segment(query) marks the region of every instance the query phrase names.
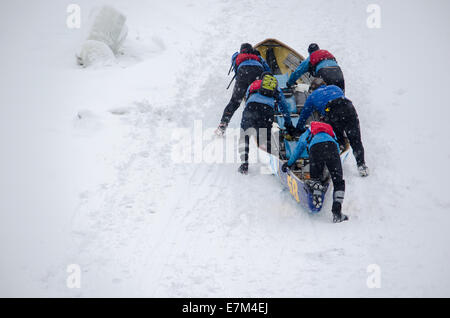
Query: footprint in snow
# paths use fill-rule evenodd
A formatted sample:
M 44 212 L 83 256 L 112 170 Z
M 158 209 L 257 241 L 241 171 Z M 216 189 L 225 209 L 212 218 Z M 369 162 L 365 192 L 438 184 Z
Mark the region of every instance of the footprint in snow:
M 119 108 L 110 109 L 109 112 L 114 115 L 120 115 L 120 116 L 129 114 L 131 111 L 132 110 L 128 107 L 117 107 Z
M 77 129 L 86 131 L 87 132 L 91 132 L 99 130 L 102 126 L 102 124 L 99 116 L 96 115 L 96 114 L 89 110 L 79 110 L 76 115 L 75 119 L 74 120 L 74 125 Z

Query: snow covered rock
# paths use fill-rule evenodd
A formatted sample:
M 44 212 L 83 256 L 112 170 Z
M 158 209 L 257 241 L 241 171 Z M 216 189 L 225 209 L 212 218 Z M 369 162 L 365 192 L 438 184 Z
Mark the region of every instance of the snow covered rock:
M 79 54 L 78 59 L 79 64 L 85 67 L 90 66 L 95 64 L 100 65 L 104 65 L 104 66 L 113 64 L 115 60 L 115 56 L 113 52 L 108 45 L 103 42 L 94 40 L 87 40 L 83 45 Z
M 99 10 L 92 14 L 94 17 L 87 40 L 82 46 L 77 58 L 78 63 L 85 67 L 96 64 L 110 65 L 115 59 L 115 55 L 119 53 L 120 48 L 127 35 L 128 30 L 126 24 L 126 17 L 111 6 L 102 6 Z

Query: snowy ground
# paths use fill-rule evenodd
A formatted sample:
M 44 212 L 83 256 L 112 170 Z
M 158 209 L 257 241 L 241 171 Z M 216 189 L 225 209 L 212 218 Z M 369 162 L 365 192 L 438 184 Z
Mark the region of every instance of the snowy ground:
M 77 1 L 82 10 L 82 29 L 76 30 L 66 28 L 66 7 L 74 1 L 3 1 L 0 5 L 1 64 L 0 87 L 0 137 L 2 152 L 0 163 L 0 296 L 52 296 L 75 297 L 102 296 L 199 297 L 404 296 L 450 296 L 449 247 L 450 203 L 448 188 L 450 150 L 446 129 L 450 111 L 445 88 L 449 67 L 449 1 L 380 1 L 382 29 L 369 29 L 366 25 L 368 1 L 218 1 L 107 1 L 126 14 L 129 34 L 116 66 L 83 69 L 76 65 L 74 55 L 86 31 L 84 27 L 90 10 L 104 1 Z M 346 194 L 344 209 L 351 221 L 336 225 L 330 221 L 330 199 L 320 215 L 311 215 L 301 209 L 273 176 L 259 174 L 259 166 L 252 166 L 248 178 L 236 174 L 237 164 L 176 164 L 171 157 L 172 132 L 179 127 L 193 129 L 195 119 L 202 119 L 204 129 L 216 126 L 231 93 L 225 90 L 230 57 L 242 42 L 256 43 L 267 37 L 275 37 L 304 53 L 309 42 L 317 42 L 334 53 L 346 75 L 347 95 L 358 109 L 371 177 L 364 179 L 358 177 L 353 157 L 345 164 Z M 78 264 L 82 271 L 80 289 L 68 289 L 66 283 L 68 264 Z M 381 289 L 367 288 L 368 265 L 377 264 L 381 270 Z M 231 122 L 234 128 L 239 126 L 240 110 Z

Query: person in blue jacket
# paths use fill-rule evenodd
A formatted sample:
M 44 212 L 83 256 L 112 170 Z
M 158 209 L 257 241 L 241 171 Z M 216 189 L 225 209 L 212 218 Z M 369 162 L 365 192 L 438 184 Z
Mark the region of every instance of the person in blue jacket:
M 289 108 L 286 100 L 278 85 L 277 79 L 270 72 L 266 72 L 261 75 L 261 79 L 253 82 L 248 89 L 246 93 L 246 104 L 243 112 L 241 124 L 241 132 L 239 142 L 239 150 L 242 163 L 238 171 L 243 174 L 248 174 L 249 144 L 250 136 L 256 134 L 257 144 L 262 148 L 266 148 L 267 152 L 271 154 L 271 132 L 276 106 L 280 110 L 284 117 L 285 122 L 285 126 L 289 129 L 295 130 L 290 117 Z
M 336 139 L 331 125 L 325 123 L 312 121 L 309 129 L 304 132 L 300 138 L 297 145 L 288 162 L 282 164 L 282 171 L 285 172 L 299 159 L 306 149 L 309 153 L 310 165 L 310 173 L 311 179 L 308 183 L 313 191 L 313 204 L 319 208 L 322 204 L 321 200 L 324 186 L 320 180 L 326 165 L 330 173 L 334 188 L 332 210 L 333 218 L 333 222 L 336 223 L 348 220 L 348 217 L 342 213 L 342 204 L 344 199 L 345 189 L 345 182 L 343 178 L 343 172 L 341 163 L 339 145 Z
M 308 159 L 309 155 L 307 147 L 299 148 L 301 147 L 296 147 L 293 149 L 291 149 L 291 154 L 289 158 L 295 157 L 297 159 L 292 159 L 289 164 L 291 167 L 295 162 L 296 160 L 301 159 Z M 305 146 L 308 142 L 308 140 L 307 140 L 310 135 L 305 132 L 306 133 L 301 134 L 298 140 L 297 141 L 297 145 L 301 144 L 305 144 Z
M 345 141 L 344 132 L 346 135 L 352 148 L 356 160 L 359 173 L 362 177 L 368 176 L 369 170 L 365 162 L 365 153 L 361 138 L 360 125 L 358 116 L 355 108 L 352 102 L 346 98 L 343 91 L 338 87 L 334 85 L 326 85 L 322 79 L 316 77 L 310 86 L 311 93 L 308 97 L 300 114 L 296 129 L 300 133 L 304 132 L 306 122 L 315 110 L 332 126 L 337 137 L 339 144 L 345 146 Z
M 308 73 L 315 77 L 321 78 L 329 85 L 335 85 L 339 87 L 345 92 L 345 83 L 342 71 L 333 55 L 328 50 L 321 50 L 316 43 L 311 43 L 308 48 L 309 57 L 303 61 L 295 71 L 291 75 L 287 83 L 288 87 L 292 86 L 303 74 Z
M 233 115 L 240 105 L 250 84 L 254 82 L 263 72 L 271 72 L 270 68 L 265 60 L 261 56 L 259 52 L 253 48 L 251 44 L 247 43 L 243 43 L 239 52 L 234 53 L 231 60 L 236 80 L 231 98 L 223 113 L 220 123 L 216 131 L 217 135 L 222 136 L 225 132 L 228 125 Z

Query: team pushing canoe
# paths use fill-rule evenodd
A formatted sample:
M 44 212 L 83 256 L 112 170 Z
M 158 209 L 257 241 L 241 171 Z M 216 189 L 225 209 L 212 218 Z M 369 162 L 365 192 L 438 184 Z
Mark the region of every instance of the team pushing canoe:
M 249 141 L 252 136 L 256 137 L 258 147 L 270 153 L 272 170 L 289 189 L 294 198 L 313 213 L 321 210 L 329 182 L 333 183 L 333 202 L 332 206 L 333 222 L 338 223 L 349 219 L 342 211 L 345 189 L 345 182 L 343 176 L 342 162 L 347 156 L 351 147 L 356 160 L 359 173 L 362 177 L 368 176 L 370 170 L 366 166 L 358 116 L 353 103 L 345 95 L 345 79 L 336 59 L 329 51 L 321 49 L 315 42 L 308 46 L 309 57 L 305 58 L 290 47 L 274 39 L 268 39 L 254 46 L 248 43 L 242 44 L 239 51 L 232 55 L 231 66 L 235 74 L 235 82 L 231 98 L 224 110 L 221 120 L 216 132 L 219 136 L 224 135 L 231 118 L 244 99 L 245 105 L 241 121 L 241 132 L 239 140 L 239 154 L 242 162 L 238 170 L 241 174 L 248 174 L 249 164 Z

